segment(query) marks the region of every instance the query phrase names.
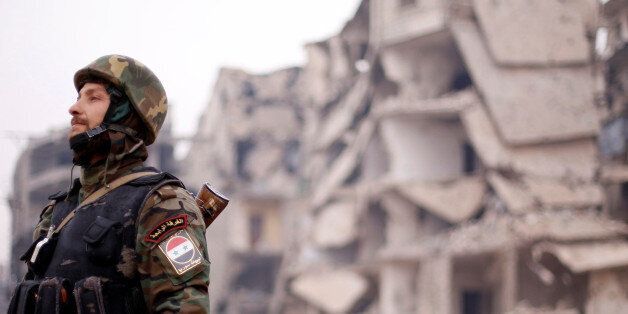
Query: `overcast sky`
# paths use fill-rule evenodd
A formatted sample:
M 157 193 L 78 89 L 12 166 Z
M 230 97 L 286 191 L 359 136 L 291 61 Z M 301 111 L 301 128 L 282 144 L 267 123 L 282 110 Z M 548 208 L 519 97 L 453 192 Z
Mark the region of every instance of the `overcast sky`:
M 358 7 L 359 0 L 319 0 L 315 1 L 293 0 L 226 0 L 182 1 L 148 0 L 140 1 L 0 0 L 0 144 L 2 148 L 0 167 L 0 217 L 9 219 L 6 199 L 11 190 L 14 163 L 28 137 L 44 135 L 51 130 L 63 128 L 69 125 L 68 108 L 76 98 L 72 82 L 73 72 L 100 56 L 113 53 L 131 56 L 141 61 L 154 71 L 161 80 L 168 94 L 175 135 L 189 135 L 195 131 L 199 114 L 208 102 L 218 69 L 223 66 L 239 67 L 257 73 L 304 63 L 303 44 L 324 39 L 337 33 Z M 0 227 L 0 264 L 7 261 L 9 230 Z

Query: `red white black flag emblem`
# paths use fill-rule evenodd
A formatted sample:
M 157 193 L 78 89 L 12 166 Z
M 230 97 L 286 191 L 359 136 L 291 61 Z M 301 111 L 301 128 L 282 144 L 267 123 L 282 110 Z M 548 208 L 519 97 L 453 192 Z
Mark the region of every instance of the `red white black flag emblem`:
M 195 246 L 186 230 L 182 230 L 167 238 L 159 244 L 159 247 L 166 256 L 168 260 L 174 268 L 176 272 L 180 275 L 191 269 L 202 262 L 202 256 L 198 248 Z

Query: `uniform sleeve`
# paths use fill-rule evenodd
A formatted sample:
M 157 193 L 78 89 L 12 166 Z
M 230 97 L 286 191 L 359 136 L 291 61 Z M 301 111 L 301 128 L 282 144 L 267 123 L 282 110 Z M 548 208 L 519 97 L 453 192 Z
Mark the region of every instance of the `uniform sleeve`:
M 148 201 L 138 216 L 138 231 L 136 239 L 136 248 L 138 256 L 138 270 L 145 299 L 150 312 L 161 313 L 209 313 L 209 298 L 208 294 L 209 278 L 209 265 L 205 235 L 205 227 L 200 211 L 191 195 L 185 190 L 178 187 L 166 186 L 159 189 Z

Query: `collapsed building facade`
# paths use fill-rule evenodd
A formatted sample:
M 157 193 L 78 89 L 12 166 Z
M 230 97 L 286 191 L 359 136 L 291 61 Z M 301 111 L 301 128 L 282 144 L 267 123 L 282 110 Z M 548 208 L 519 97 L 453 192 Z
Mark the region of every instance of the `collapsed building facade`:
M 627 9 L 626 1 L 608 1 L 603 5 L 593 0 L 562 1 L 534 0 L 498 1 L 486 0 L 363 0 L 356 14 L 336 37 L 305 46 L 309 58 L 305 67 L 285 69 L 265 75 L 252 75 L 236 69 L 223 69 L 219 75 L 210 103 L 201 119 L 194 149 L 187 158 L 184 179 L 194 187 L 209 178 L 232 198 L 234 203 L 209 230 L 208 243 L 213 267 L 211 283 L 212 307 L 219 313 L 508 313 L 618 313 L 628 307 L 628 249 L 626 219 L 627 176 L 625 138 Z M 608 25 L 608 47 L 600 59 L 595 51 L 595 39 L 600 25 Z

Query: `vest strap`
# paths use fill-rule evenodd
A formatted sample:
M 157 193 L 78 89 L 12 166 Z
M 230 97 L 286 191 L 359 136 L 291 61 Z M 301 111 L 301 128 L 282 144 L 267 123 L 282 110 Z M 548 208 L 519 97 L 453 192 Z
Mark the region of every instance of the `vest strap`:
M 104 186 L 91 194 L 85 199 L 73 210 L 66 216 L 48 237 L 49 237 L 60 232 L 63 227 L 74 217 L 77 209 L 92 203 L 103 196 L 117 188 L 125 184 L 138 178 L 156 174 L 155 172 L 138 172 L 126 175 L 116 179 L 107 186 Z

